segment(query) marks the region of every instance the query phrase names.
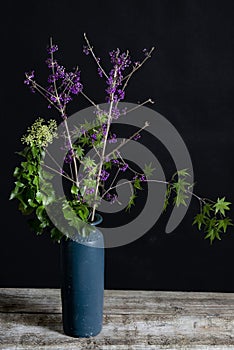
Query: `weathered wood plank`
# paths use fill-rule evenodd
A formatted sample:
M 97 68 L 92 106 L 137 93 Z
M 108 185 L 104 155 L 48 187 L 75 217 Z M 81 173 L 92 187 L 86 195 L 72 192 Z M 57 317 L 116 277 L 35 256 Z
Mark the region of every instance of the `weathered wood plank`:
M 234 349 L 234 293 L 228 293 L 155 292 L 151 291 L 105 291 L 104 323 L 102 332 L 97 337 L 88 339 L 77 339 L 68 337 L 63 334 L 61 312 L 60 290 L 44 289 L 13 289 L 0 289 L 0 349 L 26 349 L 62 349 L 89 349 L 118 350 L 175 349 Z
M 105 313 L 113 313 L 118 314 L 131 313 L 155 314 L 155 309 L 157 309 L 157 313 L 164 313 L 181 312 L 190 313 L 209 314 L 221 312 L 223 315 L 234 314 L 234 293 L 211 293 L 189 292 L 171 292 L 149 291 L 125 291 L 105 290 Z M 60 289 L 18 289 L 10 288 L 0 289 L 0 312 L 10 312 L 57 313 L 61 313 Z

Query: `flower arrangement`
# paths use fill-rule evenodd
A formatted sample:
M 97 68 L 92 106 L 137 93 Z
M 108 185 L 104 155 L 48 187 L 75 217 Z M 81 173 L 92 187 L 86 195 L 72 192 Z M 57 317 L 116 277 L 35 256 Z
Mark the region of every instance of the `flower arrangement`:
M 111 129 L 112 121 L 128 114 L 131 110 L 121 110 L 118 103 L 125 99 L 125 92 L 130 79 L 152 55 L 154 48 L 143 50 L 143 57 L 141 61 L 132 61 L 128 51 L 122 52 L 118 49 L 114 50 L 109 53 L 111 68 L 108 73 L 103 67 L 101 61 L 96 55 L 86 35 L 84 35 L 86 44 L 83 48 L 84 54 L 93 57 L 96 63 L 98 76 L 106 81 L 106 101 L 108 105 L 108 110 L 103 110 L 89 97 L 85 93 L 81 78 L 81 73 L 78 67 L 71 71 L 67 71 L 55 58 L 58 47 L 50 39 L 50 44 L 47 50 L 49 56 L 46 63 L 50 71 L 46 88 L 36 82 L 34 71 L 25 73 L 25 84 L 30 88 L 32 92 L 41 94 L 48 101 L 48 108 L 55 108 L 60 115 L 64 131 L 62 135 L 58 135 L 57 122 L 52 119 L 47 121 L 38 117 L 22 138 L 22 143 L 26 146 L 18 154 L 25 159 L 15 168 L 14 175 L 16 179 L 14 188 L 9 199 L 16 198 L 19 202 L 19 210 L 25 215 L 30 215 L 30 224 L 37 235 L 49 229 L 53 239 L 59 242 L 64 234 L 53 224 L 44 208 L 55 200 L 53 185 L 46 182 L 47 179 L 52 179 L 55 174 L 62 176 L 68 185 L 69 191 L 67 200 L 63 205 L 63 213 L 70 226 L 77 227 L 77 222 L 69 215 L 71 207 L 77 216 L 77 220 L 88 223 L 93 221 L 101 199 L 105 199 L 111 204 L 118 201 L 118 197 L 115 191 L 118 186 L 131 185 L 131 195 L 125 210 L 130 210 L 137 199 L 137 195 L 148 181 L 161 182 L 153 178 L 154 169 L 152 163 L 145 165 L 141 173 L 129 165 L 121 154 L 121 149 L 127 141 L 118 144 L 117 136 Z M 169 181 L 165 181 L 167 188 L 165 196 L 164 211 L 171 200 L 175 206 L 185 205 L 189 194 L 193 196 L 199 201 L 200 212 L 195 216 L 193 224 L 205 232 L 205 238 L 209 239 L 211 243 L 216 239 L 220 239 L 220 234 L 226 232 L 228 226 L 233 225 L 231 219 L 225 215 L 230 208 L 230 203 L 223 197 L 214 201 L 200 197 L 192 192 L 193 184 L 189 182 L 189 173 L 187 169 L 181 169 L 175 173 Z M 95 109 L 94 123 L 83 123 L 73 130 L 69 129 L 67 121 L 67 107 L 77 95 L 81 95 L 88 100 Z M 54 167 L 49 166 L 43 162 L 45 155 L 49 155 L 48 147 L 58 137 L 62 136 L 66 153 L 62 167 L 53 159 Z M 150 126 L 147 122 L 139 130 L 130 136 L 129 140 L 138 141 L 141 137 L 142 131 Z M 130 179 L 120 184 L 116 185 L 119 176 L 123 172 L 130 173 Z M 108 143 L 117 145 L 111 153 L 106 152 Z M 87 152 L 91 147 L 95 152 L 94 157 L 87 156 Z M 149 99 L 139 105 L 152 104 L 153 100 Z M 75 136 L 77 142 L 72 142 Z M 81 165 L 83 170 L 79 172 Z

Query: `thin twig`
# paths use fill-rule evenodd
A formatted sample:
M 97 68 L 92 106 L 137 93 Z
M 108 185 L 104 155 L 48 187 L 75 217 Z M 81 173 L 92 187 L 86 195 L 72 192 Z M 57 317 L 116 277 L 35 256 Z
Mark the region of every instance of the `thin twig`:
M 108 154 L 105 156 L 108 157 L 117 151 L 122 147 L 125 145 L 137 135 L 143 130 L 150 125 L 149 122 L 145 122 L 145 125 L 138 131 L 132 135 L 129 139 L 125 139 L 121 142 L 119 146 L 118 146 L 112 151 Z
M 45 150 L 48 155 L 57 166 L 58 166 L 59 170 L 62 170 L 61 166 L 59 165 L 55 159 L 46 148 Z M 69 177 L 67 173 L 64 172 L 66 175 L 67 176 Z
M 153 46 L 150 51 L 141 63 L 134 67 L 133 68 L 132 72 L 127 75 L 123 78 L 123 82 L 125 80 L 127 80 L 123 88 L 124 90 L 126 87 L 128 82 L 131 77 L 138 69 L 142 67 L 142 66 L 151 56 L 151 55 L 155 48 Z
M 68 176 L 67 176 L 53 168 L 45 164 L 42 164 L 42 166 L 43 166 L 60 175 L 72 182 L 75 183 L 76 183 L 73 179 Z
M 104 160 L 106 147 L 108 135 L 111 123 L 112 111 L 114 99 L 114 91 L 110 96 L 110 104 L 108 116 L 108 120 L 107 124 L 106 133 L 104 139 L 103 146 L 100 163 L 99 166 L 99 171 L 98 171 L 96 187 L 95 191 L 94 202 L 97 202 L 96 201 L 98 193 L 98 189 L 100 181 L 100 177 Z M 95 212 L 97 206 L 96 203 L 94 204 L 93 208 L 91 221 L 93 221 L 94 220 Z M 117 75 L 117 67 L 115 68 L 114 77 L 114 86 L 115 86 Z
M 92 100 L 83 92 L 83 89 L 80 93 L 95 107 L 99 110 L 100 110 L 99 106 Z
M 86 33 L 84 33 L 84 37 L 89 49 L 89 50 L 91 53 L 98 66 L 102 72 L 104 76 L 108 79 L 109 78 L 108 76 L 100 64 L 99 61 L 94 53 L 93 48 L 92 48 L 86 35 Z

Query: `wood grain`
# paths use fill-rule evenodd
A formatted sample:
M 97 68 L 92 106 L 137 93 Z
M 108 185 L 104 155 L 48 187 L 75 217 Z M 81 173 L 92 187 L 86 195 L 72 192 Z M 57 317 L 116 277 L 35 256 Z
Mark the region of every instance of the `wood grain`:
M 63 334 L 60 295 L 60 289 L 19 289 L 9 288 L 0 290 L 0 348 L 5 350 L 12 349 L 22 350 L 33 349 L 63 350 L 70 349 L 82 350 L 89 349 L 117 350 L 176 349 L 195 349 L 199 350 L 208 349 L 234 349 L 234 293 L 205 293 L 183 292 L 137 291 L 105 291 L 105 300 L 103 326 L 102 332 L 97 337 L 86 339 L 80 339 L 68 337 Z

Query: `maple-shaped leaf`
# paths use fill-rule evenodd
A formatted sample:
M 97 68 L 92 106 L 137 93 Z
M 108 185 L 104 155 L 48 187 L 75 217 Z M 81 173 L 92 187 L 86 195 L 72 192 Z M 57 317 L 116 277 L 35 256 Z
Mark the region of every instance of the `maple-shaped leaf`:
M 232 203 L 230 202 L 225 201 L 225 197 L 224 197 L 220 199 L 218 198 L 216 203 L 214 205 L 215 209 L 215 213 L 216 215 L 219 211 L 222 215 L 225 215 L 225 210 L 230 210 L 229 205 Z
M 152 161 L 148 166 L 146 163 L 143 170 L 146 177 L 148 177 L 152 176 L 153 172 L 155 169 L 156 168 L 152 168 Z
M 193 222 L 193 225 L 197 224 L 199 230 L 201 230 L 202 223 L 203 224 L 205 224 L 205 218 L 203 213 L 200 213 L 196 215 Z
M 225 218 L 221 220 L 218 220 L 218 229 L 219 229 L 223 228 L 223 232 L 226 233 L 227 227 L 230 226 L 234 226 L 231 219 L 229 218 Z

